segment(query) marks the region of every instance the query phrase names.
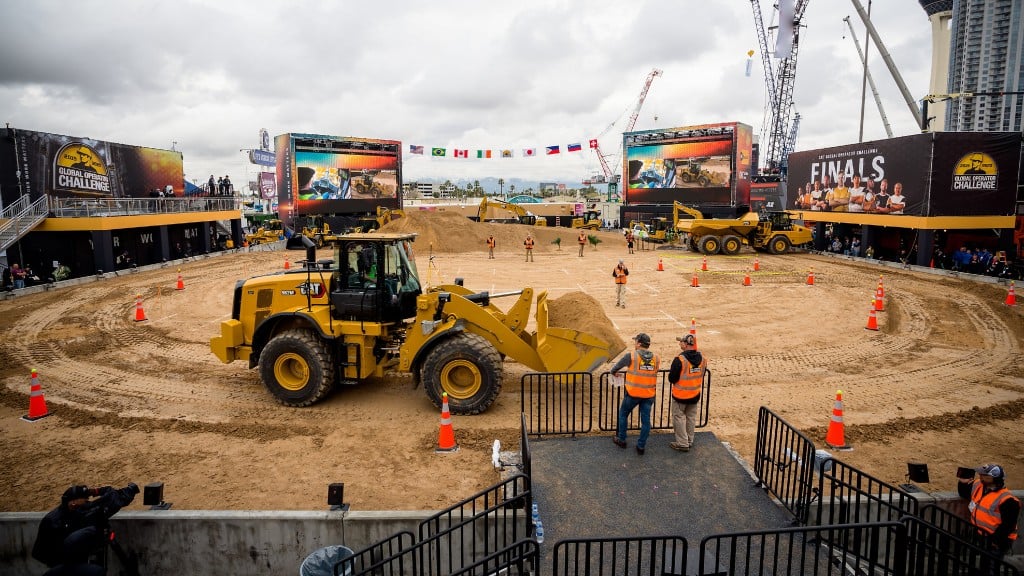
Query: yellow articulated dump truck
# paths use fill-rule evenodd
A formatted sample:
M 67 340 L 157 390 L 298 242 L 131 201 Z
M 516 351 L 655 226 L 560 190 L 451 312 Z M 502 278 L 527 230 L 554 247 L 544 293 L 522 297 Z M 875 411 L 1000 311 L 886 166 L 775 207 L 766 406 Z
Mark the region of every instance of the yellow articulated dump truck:
M 458 281 L 423 291 L 413 253 L 414 233 L 372 233 L 341 234 L 330 243 L 334 257 L 317 260 L 314 242 L 300 235 L 289 239 L 288 248 L 306 248 L 306 259 L 298 267 L 240 281 L 235 285 L 231 319 L 222 322 L 220 334 L 210 340 L 211 351 L 223 362 L 246 361 L 250 368 L 258 368 L 261 382 L 279 402 L 292 407 L 308 406 L 324 398 L 335 386 L 349 385 L 393 371 L 411 373 L 437 407 L 441 405 L 443 392 L 448 394 L 450 410 L 458 415 L 484 412 L 496 400 L 502 385 L 503 360 L 506 356 L 538 372 L 590 372 L 609 359 L 609 344 L 596 336 L 574 330 L 548 326 L 547 294 L 528 288 L 506 293 L 473 292 Z M 492 301 L 504 297 L 518 297 L 506 313 L 501 311 Z M 535 331 L 525 330 L 535 304 Z
M 685 240 L 692 251 L 710 255 L 721 253 L 728 255 L 738 254 L 744 244 L 748 244 L 756 251 L 765 251 L 775 254 L 787 253 L 793 246 L 798 246 L 811 242 L 813 237 L 810 229 L 794 223 L 788 212 L 766 212 L 760 215 L 751 211 L 737 219 L 705 219 L 699 211 L 684 206 L 676 202 L 674 208 L 676 230 Z M 681 210 L 691 217 L 682 219 L 678 215 Z

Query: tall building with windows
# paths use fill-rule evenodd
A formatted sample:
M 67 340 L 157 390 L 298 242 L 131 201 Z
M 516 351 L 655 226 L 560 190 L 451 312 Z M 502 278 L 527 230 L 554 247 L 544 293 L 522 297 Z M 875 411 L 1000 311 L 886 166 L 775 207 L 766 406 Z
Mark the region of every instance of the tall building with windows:
M 951 8 L 948 93 L 1017 92 L 1024 90 L 1024 0 L 953 0 Z M 1021 131 L 1024 126 L 1024 94 L 1007 94 L 956 98 L 949 101 L 946 111 L 945 129 L 949 131 Z M 921 0 L 927 12 L 930 2 Z

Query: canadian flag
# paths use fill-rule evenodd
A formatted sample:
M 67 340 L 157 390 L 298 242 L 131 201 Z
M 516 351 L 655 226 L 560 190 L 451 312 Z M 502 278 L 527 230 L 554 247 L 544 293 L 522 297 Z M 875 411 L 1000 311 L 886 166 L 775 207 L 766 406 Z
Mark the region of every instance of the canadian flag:
M 589 148 L 594 149 L 598 148 L 598 140 L 596 139 L 593 139 L 589 140 Z
M 463 150 L 455 149 L 454 152 L 454 156 L 457 158 L 468 158 L 468 150 Z
M 523 156 L 528 157 L 532 157 L 536 155 L 536 148 L 525 148 L 527 149 L 523 149 Z

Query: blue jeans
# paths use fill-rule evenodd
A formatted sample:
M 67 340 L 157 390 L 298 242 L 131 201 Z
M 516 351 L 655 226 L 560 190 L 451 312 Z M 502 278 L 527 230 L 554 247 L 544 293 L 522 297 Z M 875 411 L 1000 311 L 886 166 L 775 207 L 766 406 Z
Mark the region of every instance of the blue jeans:
M 650 433 L 651 427 L 651 413 L 654 403 L 655 398 L 638 398 L 631 396 L 627 393 L 623 397 L 619 410 L 616 433 L 616 437 L 620 440 L 625 441 L 626 437 L 627 420 L 631 412 L 638 406 L 640 407 L 640 413 L 641 425 L 639 437 L 636 446 L 641 449 L 645 448 L 646 442 Z

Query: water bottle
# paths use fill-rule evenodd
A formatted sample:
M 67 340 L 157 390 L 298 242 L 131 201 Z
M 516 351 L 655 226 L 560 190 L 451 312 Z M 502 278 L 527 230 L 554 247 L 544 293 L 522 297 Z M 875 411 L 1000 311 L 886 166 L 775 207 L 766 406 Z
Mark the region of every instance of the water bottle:
M 540 523 L 540 519 L 538 507 L 538 503 L 533 503 L 532 508 L 532 522 L 535 526 Z
M 538 521 L 535 530 L 535 538 L 539 545 L 544 542 L 544 530 L 542 522 Z

